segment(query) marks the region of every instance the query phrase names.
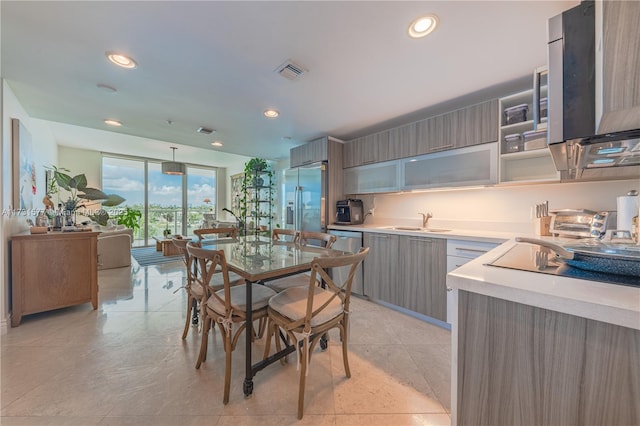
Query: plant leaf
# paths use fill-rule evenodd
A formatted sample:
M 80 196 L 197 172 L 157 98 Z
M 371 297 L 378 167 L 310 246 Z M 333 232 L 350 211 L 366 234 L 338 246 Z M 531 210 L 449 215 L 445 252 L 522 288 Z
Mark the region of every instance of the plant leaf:
M 114 194 L 108 194 L 106 198 L 102 203 L 103 206 L 111 207 L 116 206 L 127 200 L 122 197 L 118 195 Z
M 109 219 L 109 215 L 108 214 L 105 210 L 101 209 L 94 215 L 90 215 L 89 218 L 94 221 L 103 226 L 106 226 Z
M 85 187 L 85 188 L 81 190 L 85 193 L 81 194 L 78 194 L 78 197 L 83 199 L 90 200 L 104 200 L 108 198 L 109 196 L 103 192 L 97 189 L 93 188 L 89 188 Z
M 75 188 L 84 192 L 86 191 L 84 191 L 87 186 L 87 179 L 85 175 L 86 174 L 80 174 L 73 177 L 73 181 L 75 181 Z
M 57 170 L 55 170 L 54 173 L 54 177 L 59 187 L 60 187 L 68 191 L 72 190 L 71 189 L 70 184 L 71 176 L 68 175 Z

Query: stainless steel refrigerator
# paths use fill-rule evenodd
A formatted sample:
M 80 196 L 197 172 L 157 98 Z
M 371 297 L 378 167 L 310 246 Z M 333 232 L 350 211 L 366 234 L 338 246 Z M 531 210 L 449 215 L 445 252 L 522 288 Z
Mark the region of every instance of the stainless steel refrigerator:
M 283 184 L 282 213 L 284 228 L 305 231 L 325 232 L 328 223 L 327 172 L 327 162 L 318 162 L 306 166 L 285 170 Z

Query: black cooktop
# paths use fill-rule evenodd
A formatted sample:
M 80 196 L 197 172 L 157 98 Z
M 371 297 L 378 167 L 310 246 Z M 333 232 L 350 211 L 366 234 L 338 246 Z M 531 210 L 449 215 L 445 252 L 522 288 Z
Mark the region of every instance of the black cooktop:
M 517 244 L 501 256 L 486 265 L 491 266 L 513 269 L 580 279 L 639 287 L 640 285 L 640 278 L 635 276 L 613 274 L 589 271 L 567 265 L 562 260 L 557 257 L 553 251 L 545 247 L 529 244 Z

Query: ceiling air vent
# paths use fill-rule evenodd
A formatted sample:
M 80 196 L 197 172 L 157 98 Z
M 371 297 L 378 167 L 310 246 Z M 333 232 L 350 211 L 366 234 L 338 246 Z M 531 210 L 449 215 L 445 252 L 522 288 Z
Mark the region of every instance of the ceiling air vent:
M 278 74 L 287 79 L 293 81 L 297 80 L 302 77 L 304 73 L 308 72 L 308 70 L 290 60 L 287 60 L 282 64 L 275 70 Z
M 197 130 L 198 133 L 200 133 L 208 135 L 212 134 L 215 130 L 203 127 L 199 127 Z

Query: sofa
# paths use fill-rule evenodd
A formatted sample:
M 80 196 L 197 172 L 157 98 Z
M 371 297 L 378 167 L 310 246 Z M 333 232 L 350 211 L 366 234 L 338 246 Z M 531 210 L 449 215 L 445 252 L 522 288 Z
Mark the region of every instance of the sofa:
M 133 241 L 133 229 L 124 227 L 123 225 L 111 226 L 101 226 L 97 225 L 93 229 L 100 232 L 97 238 L 98 268 L 100 270 L 131 266 L 131 249 Z

